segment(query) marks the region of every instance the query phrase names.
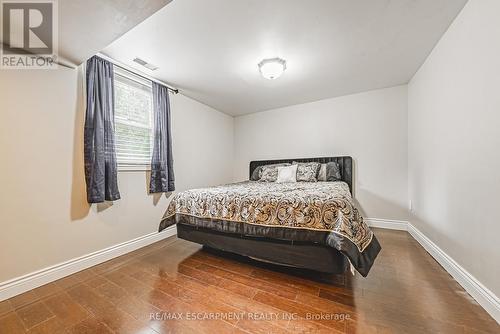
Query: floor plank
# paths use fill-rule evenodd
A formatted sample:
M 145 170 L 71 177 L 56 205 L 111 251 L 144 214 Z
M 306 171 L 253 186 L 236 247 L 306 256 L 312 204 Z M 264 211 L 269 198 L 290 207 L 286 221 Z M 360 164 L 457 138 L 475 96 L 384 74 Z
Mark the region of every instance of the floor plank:
M 357 275 L 329 275 L 274 266 L 237 256 L 203 249 L 198 245 L 173 237 L 138 250 L 25 293 L 0 303 L 0 333 L 132 333 L 136 334 L 157 333 L 362 333 L 499 333 L 500 327 L 440 266 L 407 232 L 374 229 L 383 248 L 367 279 Z

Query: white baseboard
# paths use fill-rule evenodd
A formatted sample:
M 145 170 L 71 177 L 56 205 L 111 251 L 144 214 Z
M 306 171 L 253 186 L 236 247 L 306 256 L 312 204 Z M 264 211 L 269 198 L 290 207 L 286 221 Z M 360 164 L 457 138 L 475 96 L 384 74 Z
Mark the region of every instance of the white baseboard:
M 176 234 L 176 226 L 172 226 L 160 233 L 153 233 L 95 252 L 10 280 L 0 283 L 0 301 L 7 299 L 77 272 L 156 242 Z M 364 219 L 370 226 L 388 229 L 408 231 L 413 238 L 423 246 L 426 250 L 496 321 L 500 324 L 500 299 L 476 279 L 413 225 L 409 222 L 371 218 Z
M 455 279 L 499 324 L 500 322 L 500 302 L 499 298 L 462 267 L 413 225 L 408 222 L 408 231 L 416 241 L 420 243 L 429 254 Z
M 407 231 L 408 221 L 393 220 L 374 218 L 365 218 L 364 220 L 369 226 L 379 228 L 396 230 L 400 230 Z
M 51 282 L 101 263 L 151 244 L 177 234 L 175 225 L 168 228 L 160 233 L 156 232 L 131 240 L 73 259 L 43 269 L 35 272 L 0 283 L 0 301 L 4 300 Z
M 499 298 L 462 267 L 413 225 L 409 222 L 403 221 L 374 218 L 367 218 L 363 220 L 370 226 L 385 229 L 408 231 L 413 238 L 458 282 L 499 324 L 500 322 L 500 302 Z

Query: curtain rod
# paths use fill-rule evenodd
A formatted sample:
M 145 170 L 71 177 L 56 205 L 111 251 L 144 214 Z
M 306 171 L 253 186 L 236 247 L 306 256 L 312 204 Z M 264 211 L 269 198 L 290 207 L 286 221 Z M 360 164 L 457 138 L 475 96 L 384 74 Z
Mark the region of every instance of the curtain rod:
M 112 63 L 116 66 L 124 70 L 148 80 L 161 84 L 167 87 L 168 90 L 175 94 L 179 94 L 179 90 L 171 87 L 165 83 L 146 74 L 138 70 L 134 69 L 129 66 L 122 63 L 116 60 L 101 53 L 97 53 L 96 56 L 97 56 Z

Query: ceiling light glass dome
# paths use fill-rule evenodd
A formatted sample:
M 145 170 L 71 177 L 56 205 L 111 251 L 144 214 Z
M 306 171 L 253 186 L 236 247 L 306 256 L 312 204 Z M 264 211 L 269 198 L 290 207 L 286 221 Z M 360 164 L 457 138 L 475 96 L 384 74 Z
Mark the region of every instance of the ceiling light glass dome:
M 260 73 L 265 78 L 271 80 L 275 79 L 281 76 L 286 69 L 286 60 L 279 58 L 273 58 L 269 59 L 265 59 L 261 61 L 258 65 Z

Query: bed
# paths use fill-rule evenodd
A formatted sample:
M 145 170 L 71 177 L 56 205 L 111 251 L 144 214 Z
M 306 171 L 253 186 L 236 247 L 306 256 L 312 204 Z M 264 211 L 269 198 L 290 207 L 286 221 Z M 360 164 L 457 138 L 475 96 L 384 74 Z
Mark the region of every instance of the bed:
M 341 176 L 336 182 L 306 182 L 286 183 L 247 181 L 214 187 L 190 190 L 178 193 L 173 198 L 160 224 L 160 231 L 176 223 L 178 237 L 216 249 L 237 254 L 272 263 L 334 274 L 344 273 L 348 268 L 353 268 L 366 277 L 381 247 L 373 233 L 363 220 L 352 200 L 353 162 L 351 157 L 326 157 L 320 158 L 252 161 L 249 166 L 250 178 L 256 169 L 270 164 L 316 162 L 320 163 L 337 162 Z

